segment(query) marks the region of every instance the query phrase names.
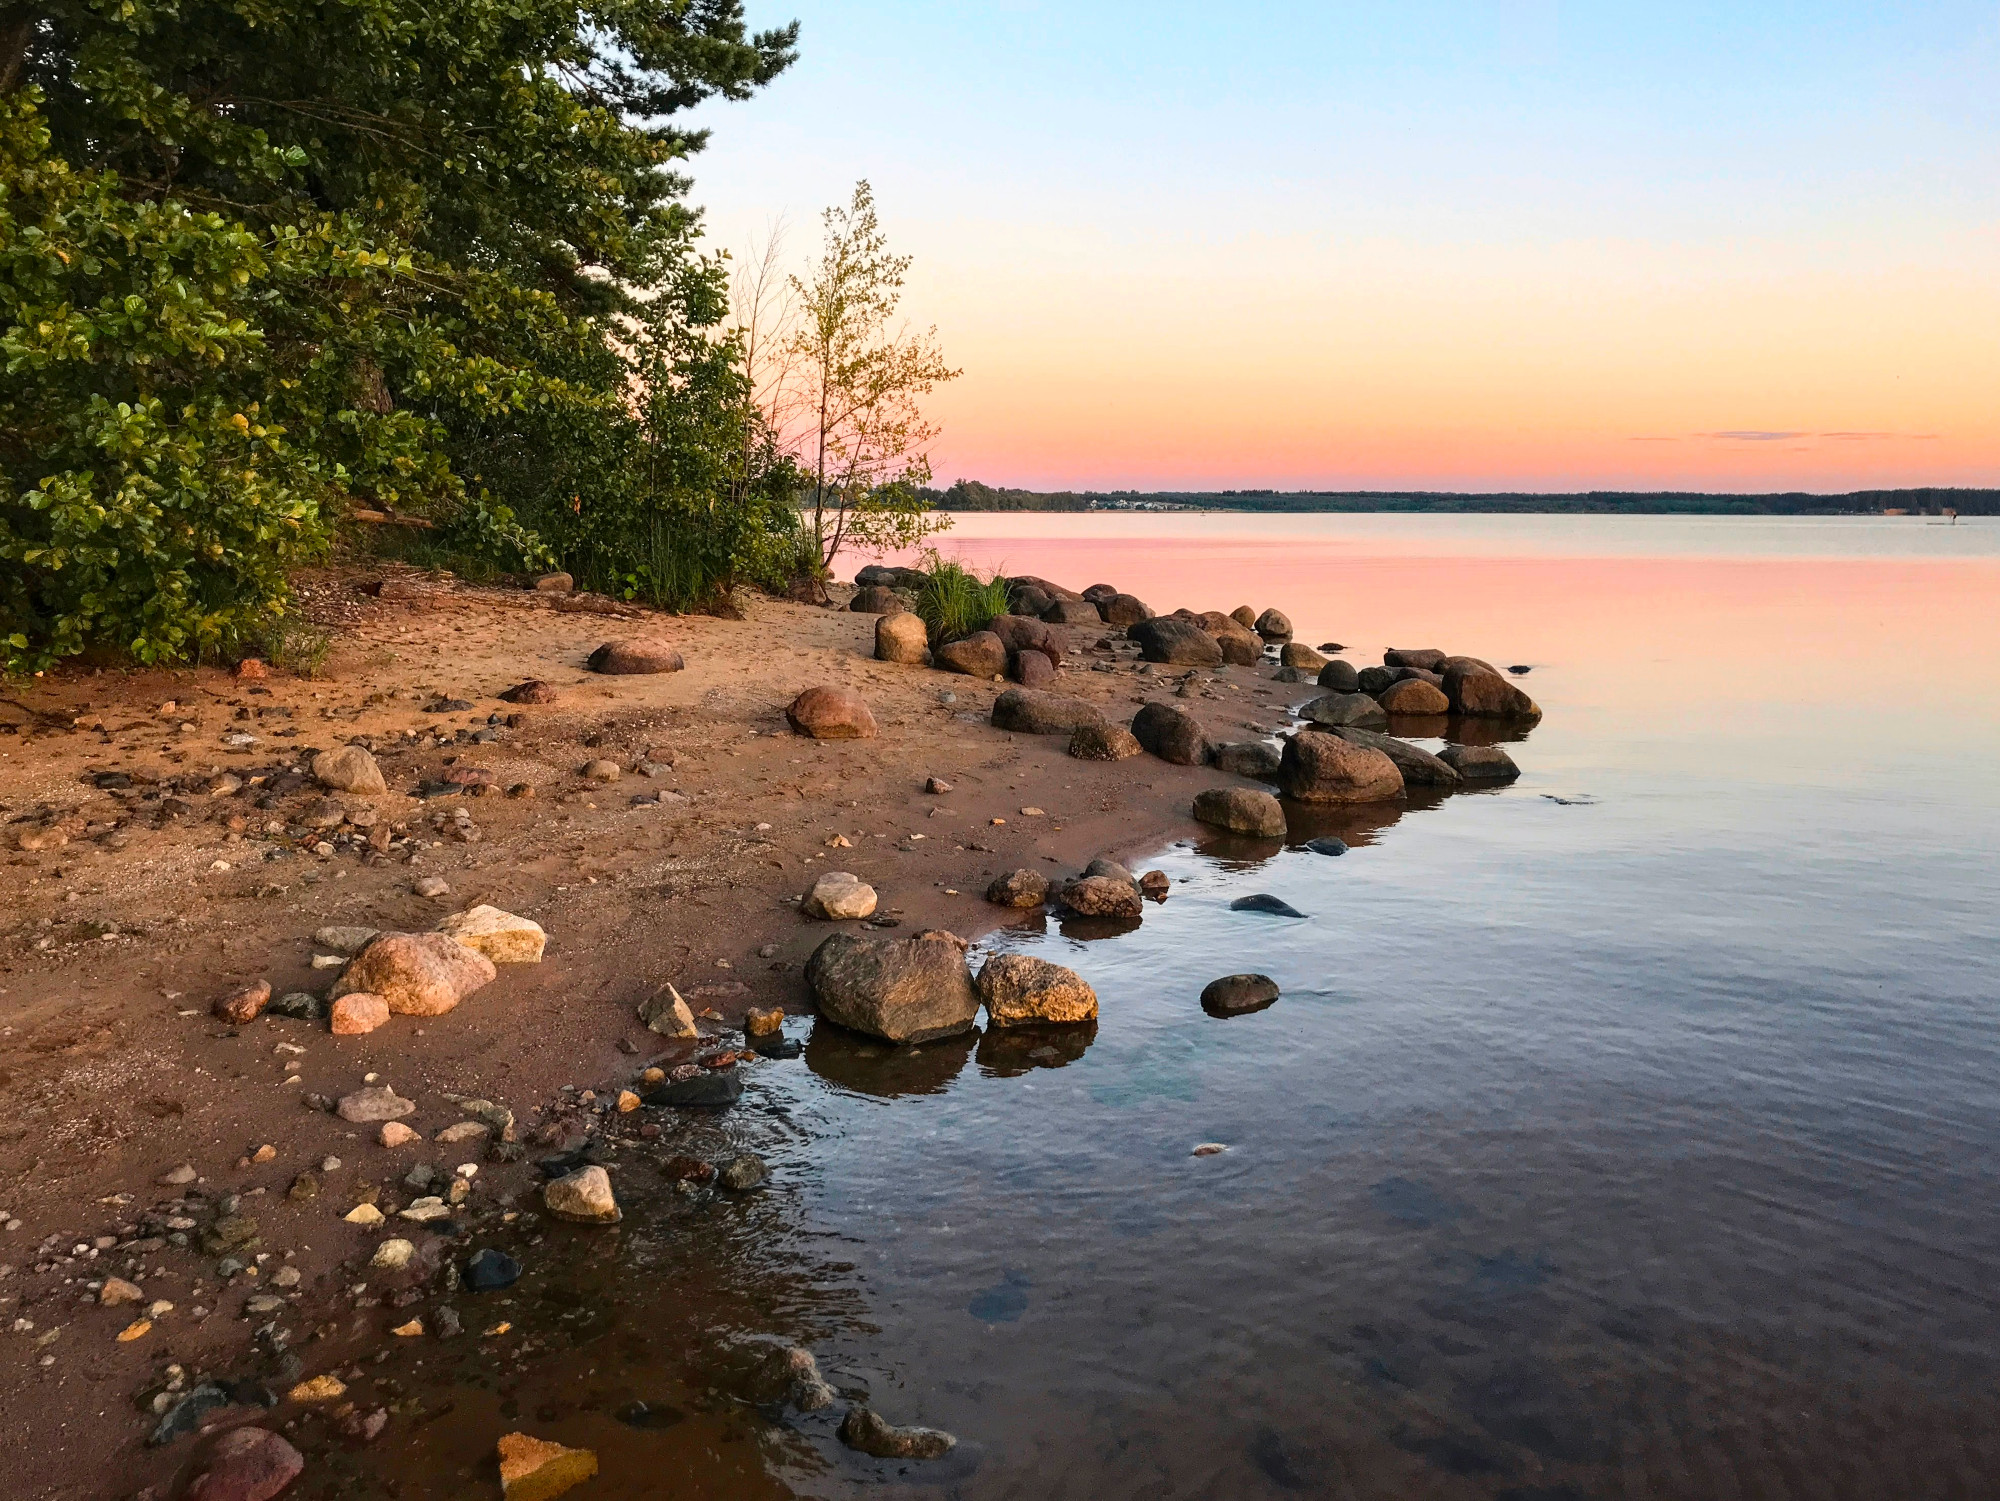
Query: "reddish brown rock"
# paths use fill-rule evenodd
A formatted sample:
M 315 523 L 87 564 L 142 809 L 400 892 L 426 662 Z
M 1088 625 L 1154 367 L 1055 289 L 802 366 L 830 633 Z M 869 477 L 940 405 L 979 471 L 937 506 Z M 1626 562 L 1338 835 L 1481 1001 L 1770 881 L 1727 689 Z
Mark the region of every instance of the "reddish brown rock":
M 184 1493 L 184 1501 L 269 1501 L 297 1479 L 304 1469 L 304 1458 L 296 1449 L 280 1435 L 261 1428 L 245 1427 L 228 1432 L 215 1442 L 204 1471 Z
M 842 687 L 821 686 L 805 690 L 787 707 L 787 719 L 794 731 L 812 738 L 825 740 L 875 738 L 878 728 L 873 715 L 858 693 Z
M 385 1024 L 391 1014 L 387 1001 L 381 996 L 363 992 L 356 992 L 341 996 L 332 1003 L 329 1017 L 331 1034 L 339 1036 L 365 1035 Z
M 1383 711 L 1395 715 L 1442 715 L 1450 710 L 1450 702 L 1442 689 L 1419 677 L 1411 677 L 1392 684 L 1375 696 Z
M 676 672 L 684 669 L 685 663 L 681 654 L 665 642 L 642 638 L 606 642 L 590 654 L 586 664 L 591 671 L 608 675 L 649 675 Z
M 272 996 L 272 988 L 268 981 L 260 980 L 215 1002 L 212 1010 L 217 1017 L 233 1025 L 243 1025 L 255 1020 L 261 1013 Z
M 1531 698 L 1506 677 L 1493 672 L 1476 669 L 1454 668 L 1446 673 L 1444 692 L 1452 711 L 1464 716 L 1501 718 L 1532 722 L 1540 719 L 1541 711 Z
M 556 702 L 560 695 L 554 686 L 542 680 L 527 680 L 503 692 L 499 696 L 504 701 L 516 704 L 543 705 Z
M 934 665 L 943 670 L 988 679 L 1004 674 L 1008 659 L 1008 648 L 998 635 L 989 631 L 979 631 L 955 641 L 947 642 L 935 648 L 932 653 Z
M 1058 900 L 1064 908 L 1083 916 L 1135 918 L 1143 914 L 1143 906 L 1139 892 L 1130 881 L 1111 876 L 1089 876 L 1063 887 Z
M 484 956 L 442 933 L 387 933 L 376 938 L 351 962 L 331 993 L 332 1000 L 358 992 L 380 996 L 393 1014 L 439 1016 L 453 1009 L 464 997 L 495 979 L 495 966 Z
M 1381 750 L 1351 744 L 1337 736 L 1304 729 L 1285 743 L 1278 780 L 1286 793 L 1299 801 L 1314 803 L 1360 803 L 1392 799 L 1404 793 L 1404 779 L 1395 762 Z

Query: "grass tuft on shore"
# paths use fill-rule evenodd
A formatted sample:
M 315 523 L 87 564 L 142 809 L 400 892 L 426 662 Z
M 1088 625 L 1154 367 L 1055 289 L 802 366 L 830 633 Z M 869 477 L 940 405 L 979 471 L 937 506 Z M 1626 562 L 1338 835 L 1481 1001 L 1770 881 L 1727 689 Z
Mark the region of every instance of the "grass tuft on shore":
M 996 616 L 1007 613 L 1009 592 L 1005 577 L 998 571 L 985 579 L 955 560 L 947 560 L 928 550 L 921 561 L 928 580 L 917 592 L 912 609 L 925 622 L 932 646 L 961 638 L 985 628 Z

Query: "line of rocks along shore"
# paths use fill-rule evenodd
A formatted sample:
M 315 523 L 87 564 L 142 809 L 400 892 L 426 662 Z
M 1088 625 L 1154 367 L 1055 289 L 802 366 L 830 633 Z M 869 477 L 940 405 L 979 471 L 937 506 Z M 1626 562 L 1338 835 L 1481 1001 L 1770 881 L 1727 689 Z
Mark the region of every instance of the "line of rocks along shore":
M 1433 756 L 1410 739 L 1448 735 L 1456 720 L 1531 726 L 1541 710 L 1490 662 L 1437 650 L 1390 650 L 1379 667 L 1353 668 L 1333 643 L 1307 648 L 1277 609 L 1156 613 L 1108 584 L 1075 593 L 1032 577 L 1011 580 L 1010 613 L 959 639 L 933 642 L 907 604 L 908 570 L 864 570 L 849 609 L 874 614 L 878 660 L 1006 683 L 989 716 L 998 730 L 1063 737 L 1071 757 L 1110 762 L 1147 754 L 1176 765 L 1213 767 L 1245 782 L 1202 790 L 1191 808 L 1196 820 L 1245 836 L 1284 839 L 1287 805 L 1388 802 L 1417 785 L 1439 790 L 1511 780 L 1519 770 L 1498 745 L 1452 744 Z M 798 1054 L 779 1008 L 752 1009 L 739 1033 L 702 1022 L 669 985 L 638 1010 L 662 1050 L 622 1079 L 554 1101 L 522 1142 L 511 1110 L 481 1098 L 445 1096 L 461 1117 L 427 1139 L 504 1169 L 541 1147 L 539 1209 L 522 1209 L 519 1190 L 482 1200 L 482 1161 L 416 1166 L 386 1183 L 344 1184 L 336 1152 L 299 1171 L 286 1197 L 300 1203 L 325 1195 L 341 1221 L 380 1238 L 350 1256 L 352 1305 L 410 1313 L 388 1332 L 399 1338 L 460 1338 L 464 1297 L 511 1283 L 520 1264 L 479 1235 L 546 1219 L 610 1225 L 622 1217 L 602 1143 L 616 1124 L 633 1143 L 660 1137 L 649 1113 L 728 1109 L 754 1069 Z M 390 1411 L 346 1397 L 356 1369 L 309 1374 L 287 1321 L 300 1310 L 291 1253 L 264 1252 L 253 1208 L 241 1194 L 209 1194 L 191 1163 L 160 1176 L 174 1193 L 86 1238 L 51 1236 L 37 1249 L 37 1273 L 104 1272 L 65 1279 L 105 1306 L 134 1308 L 118 1339 L 139 1342 L 174 1306 L 144 1292 L 147 1259 L 180 1249 L 214 1258 L 215 1289 L 197 1279 L 191 1296 L 216 1301 L 238 1291 L 255 1326 L 252 1369 L 224 1378 L 174 1368 L 142 1399 L 156 1444 L 226 1429 L 189 1496 L 274 1497 L 302 1472 L 305 1460 L 284 1434 L 243 1421 L 289 1403 L 288 1432 L 308 1413 L 352 1442 L 369 1442 L 389 1425 Z M 840 930 L 818 945 L 802 976 L 814 1010 L 839 1027 L 912 1046 L 970 1030 L 983 1009 L 990 1028 L 1094 1026 L 1098 997 L 1076 972 L 1023 954 L 992 955 L 973 973 L 965 938 L 937 929 L 895 939 Z M 536 923 L 487 905 L 450 913 L 429 933 L 323 928 L 314 937 L 338 975 L 324 995 L 252 984 L 217 1000 L 216 1016 L 236 1027 L 275 1015 L 355 1036 L 399 1016 L 443 1017 L 514 964 L 539 963 L 548 937 Z M 1195 698 L 1205 669 L 1271 666 L 1276 683 L 1317 687 L 1282 740 L 1217 741 L 1187 708 L 1152 700 L 1121 726 L 1094 704 L 1047 688 L 1070 663 L 1066 630 L 1108 628 L 1082 649 L 1094 672 L 1129 672 Z M 1128 925 L 1167 895 L 1166 877 L 1100 858 L 1065 880 L 1023 868 L 995 879 L 987 900 L 1017 912 L 1045 907 Z M 594 1473 L 595 1456 L 513 1433 L 497 1441 L 507 1491 L 552 1496 Z M 373 1077 L 339 1099 L 307 1098 L 336 1120 L 375 1127 L 376 1146 L 390 1152 L 427 1140 L 405 1122 L 420 1108 Z M 794 732 L 817 739 L 873 738 L 880 732 L 868 705 L 853 689 L 822 684 L 801 690 L 786 713 Z M 858 1402 L 840 1427 L 843 1441 L 869 1455 L 924 1459 L 950 1449 L 950 1435 L 894 1427 Z M 807 919 L 881 926 L 869 886 L 847 872 L 826 872 L 798 900 Z M 365 799 L 386 786 L 369 748 L 350 744 L 312 757 L 310 778 L 328 793 Z M 640 636 L 603 644 L 587 664 L 596 673 L 633 676 L 683 670 L 678 650 Z M 1218 1017 L 1264 1008 L 1279 995 L 1268 976 L 1224 975 L 1204 990 L 1200 1003 Z M 769 1172 L 754 1156 L 681 1165 L 679 1181 L 727 1192 L 756 1192 Z M 835 1400 L 803 1349 L 782 1356 L 793 1405 L 812 1411 Z M 336 836 L 384 855 L 402 837 L 370 817 L 366 803 L 343 809 Z M 554 690 L 531 679 L 505 695 L 516 703 L 548 703 Z M 453 791 L 494 791 L 475 767 L 461 767 Z M 590 762 L 582 776 L 616 780 L 618 764 Z M 504 1339 L 504 1321 L 476 1338 Z

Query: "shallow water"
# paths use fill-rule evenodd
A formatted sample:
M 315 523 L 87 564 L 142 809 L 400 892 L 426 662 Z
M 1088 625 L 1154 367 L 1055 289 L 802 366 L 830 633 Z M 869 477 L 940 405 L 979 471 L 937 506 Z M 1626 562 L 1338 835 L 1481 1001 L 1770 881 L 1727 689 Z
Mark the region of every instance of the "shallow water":
M 1038 920 L 989 939 L 1078 968 L 1103 999 L 1096 1032 L 982 1036 L 898 1051 L 819 1028 L 798 1063 L 760 1065 L 740 1110 L 686 1127 L 710 1156 L 728 1139 L 770 1156 L 774 1186 L 745 1200 L 666 1192 L 639 1170 L 621 1231 L 552 1233 L 508 1310 L 552 1352 L 517 1376 L 492 1351 L 405 1377 L 447 1414 L 359 1464 L 398 1477 L 402 1496 L 488 1494 L 480 1460 L 503 1422 L 601 1451 L 595 1495 L 845 1495 L 889 1482 L 914 1497 L 1977 1497 L 2000 1493 L 1999 939 L 2000 757 L 2000 525 L 1889 521 L 1416 518 L 964 517 L 951 550 L 1078 586 L 1104 578 L 1164 608 L 1280 605 L 1306 641 L 1339 640 L 1363 663 L 1387 645 L 1435 645 L 1520 665 L 1547 718 L 1511 751 L 1525 773 L 1511 788 L 1298 820 L 1287 843 L 1213 839 L 1162 852 L 1173 894 L 1133 932 L 1090 938 Z M 804 1418 L 762 1405 L 747 1372 L 763 1338 L 804 1340 L 843 1392 L 962 1439 L 933 1465 L 860 1460 L 831 1438 L 838 1412 Z M 1284 994 L 1269 1010 L 1219 1021 L 1195 1003 L 1208 979 L 1247 968 L 1273 975 Z M 1303 920 L 1229 909 L 1258 891 L 1292 903 Z M 1302 847 L 1327 832 L 1353 846 L 1335 858 Z M 672 1416 L 634 1425 L 634 1399 Z

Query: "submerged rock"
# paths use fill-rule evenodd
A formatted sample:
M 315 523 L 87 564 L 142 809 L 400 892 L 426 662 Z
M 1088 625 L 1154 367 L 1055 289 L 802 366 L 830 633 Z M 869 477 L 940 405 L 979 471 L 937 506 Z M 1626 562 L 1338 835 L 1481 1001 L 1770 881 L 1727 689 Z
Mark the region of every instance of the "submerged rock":
M 1281 899 L 1268 893 L 1258 893 L 1233 900 L 1230 904 L 1230 911 L 1251 912 L 1293 918 L 1304 918 L 1308 916 Z
M 928 1459 L 940 1457 L 955 1447 L 956 1438 L 940 1430 L 914 1426 L 896 1427 L 864 1405 L 849 1409 L 838 1430 L 838 1437 L 849 1447 L 878 1458 Z
M 777 1394 L 779 1398 L 802 1411 L 821 1411 L 837 1401 L 837 1394 L 822 1376 L 815 1357 L 803 1347 L 791 1346 L 774 1352 L 765 1365 L 767 1389 Z
M 1395 762 L 1380 750 L 1352 745 L 1339 736 L 1304 730 L 1285 743 L 1278 780 L 1286 793 L 1299 801 L 1311 803 L 1361 803 L 1393 799 L 1404 793 L 1404 780 Z
M 1270 1006 L 1280 995 L 1279 987 L 1270 977 L 1252 972 L 1223 977 L 1211 982 L 1200 995 L 1203 1010 L 1213 1016 L 1230 1016 L 1250 1013 Z
M 1350 848 L 1345 842 L 1334 836 L 1322 836 L 1306 841 L 1304 848 L 1319 855 L 1336 856 L 1345 854 Z
M 622 1217 L 608 1174 L 603 1167 L 592 1165 L 546 1183 L 543 1189 L 544 1207 L 557 1218 L 574 1223 L 593 1224 L 617 1223 Z
M 1130 880 L 1101 875 L 1084 877 L 1062 888 L 1057 899 L 1062 907 L 1083 917 L 1136 918 L 1143 916 L 1142 896 Z
M 641 1096 L 645 1105 L 689 1108 L 724 1108 L 737 1102 L 743 1092 L 742 1074 L 735 1069 L 706 1071 L 685 1079 L 670 1080 L 648 1088 Z
M 1450 745 L 1441 752 L 1440 759 L 1468 782 L 1477 781 L 1511 782 L 1520 776 L 1520 769 L 1505 749 L 1496 745 L 1477 746 L 1467 745 Z

